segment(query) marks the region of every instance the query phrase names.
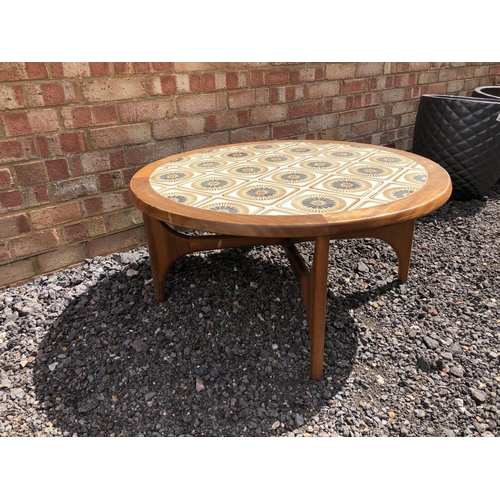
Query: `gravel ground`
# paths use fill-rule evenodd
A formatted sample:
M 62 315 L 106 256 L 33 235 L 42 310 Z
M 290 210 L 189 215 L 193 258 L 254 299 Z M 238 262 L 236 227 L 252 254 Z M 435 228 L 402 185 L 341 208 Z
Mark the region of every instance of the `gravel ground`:
M 173 266 L 167 281 L 168 301 L 155 304 L 146 247 L 87 261 L 83 265 L 0 291 L 0 436 L 500 436 L 500 255 L 499 251 L 500 187 L 498 183 L 484 200 L 452 201 L 417 222 L 409 281 L 401 284 L 396 278 L 396 258 L 391 248 L 379 240 L 331 241 L 324 379 L 318 382 L 309 379 L 308 333 L 300 291 L 281 247 L 269 247 L 203 252 L 184 257 Z M 306 259 L 313 255 L 310 243 L 299 246 Z

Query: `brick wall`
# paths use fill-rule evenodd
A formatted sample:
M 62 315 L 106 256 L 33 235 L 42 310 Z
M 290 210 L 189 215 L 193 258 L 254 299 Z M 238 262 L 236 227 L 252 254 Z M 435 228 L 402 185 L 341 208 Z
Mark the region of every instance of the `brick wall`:
M 183 151 L 220 144 L 259 140 L 300 138 L 344 140 L 394 146 L 405 151 L 411 148 L 413 126 L 420 95 L 442 93 L 469 95 L 476 86 L 500 84 L 500 63 L 108 63 L 0 63 L 0 286 L 7 286 L 81 262 L 86 259 L 144 244 L 141 213 L 132 206 L 127 188 L 130 178 L 141 166 L 163 157 Z

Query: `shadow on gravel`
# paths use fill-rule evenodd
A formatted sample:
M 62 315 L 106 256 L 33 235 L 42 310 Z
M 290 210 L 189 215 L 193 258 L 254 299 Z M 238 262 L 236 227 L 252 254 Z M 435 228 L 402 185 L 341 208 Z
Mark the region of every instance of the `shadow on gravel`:
M 279 435 L 300 428 L 306 430 L 305 422 L 322 408 L 329 405 L 350 374 L 357 349 L 359 327 L 350 313 L 369 299 L 369 293 L 335 298 L 330 289 L 328 301 L 324 380 L 316 382 L 309 379 L 309 342 L 300 290 L 286 261 L 266 253 L 265 247 L 248 251 L 236 250 L 191 255 L 183 258 L 171 269 L 167 283 L 168 300 L 160 305 L 154 301 L 148 259 L 143 258 L 123 266 L 115 275 L 106 277 L 74 299 L 50 329 L 39 347 L 34 375 L 37 397 L 48 418 L 66 434 L 84 436 L 160 436 L 177 435 L 238 436 Z

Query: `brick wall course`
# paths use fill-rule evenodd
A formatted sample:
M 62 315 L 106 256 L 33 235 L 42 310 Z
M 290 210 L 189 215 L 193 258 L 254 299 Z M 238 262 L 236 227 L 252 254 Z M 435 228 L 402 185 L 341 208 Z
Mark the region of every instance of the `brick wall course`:
M 0 65 L 0 288 L 80 262 L 85 258 L 133 247 L 144 242 L 142 215 L 131 203 L 128 187 L 131 178 L 140 167 L 155 160 L 187 150 L 238 142 L 298 138 L 341 140 L 378 144 L 392 144 L 401 149 L 411 149 L 413 128 L 420 96 L 425 93 L 469 95 L 476 86 L 500 84 L 500 63 L 422 62 L 267 63 L 263 62 L 13 62 Z

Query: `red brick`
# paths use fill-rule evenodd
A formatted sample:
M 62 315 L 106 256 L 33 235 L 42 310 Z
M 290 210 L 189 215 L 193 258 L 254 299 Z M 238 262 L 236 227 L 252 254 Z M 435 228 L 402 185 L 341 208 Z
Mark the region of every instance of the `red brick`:
M 66 96 L 65 87 L 60 83 L 50 83 L 46 84 L 42 84 L 41 87 L 44 104 L 47 106 L 53 106 L 67 103 L 76 101 L 76 92 L 73 91 L 70 100 Z
M 260 125 L 262 126 L 251 127 L 247 127 L 234 131 L 230 131 L 230 142 L 233 143 L 247 142 L 262 141 L 271 139 L 271 133 L 269 125 Z
M 356 67 L 355 77 L 360 78 L 380 75 L 383 74 L 384 68 L 384 62 L 357 62 Z
M 443 81 L 447 81 L 456 80 L 457 78 L 457 73 L 458 73 L 457 69 L 447 68 L 449 69 L 444 69 L 440 71 L 439 72 L 439 76 L 438 80 L 442 82 Z M 487 67 L 486 69 L 485 67 L 486 71 L 487 73 Z
M 69 267 L 69 266 L 83 262 L 86 257 L 86 250 L 84 244 L 65 247 L 37 256 L 39 267 L 41 273 L 46 273 Z
M 15 170 L 17 179 L 20 185 L 33 185 L 45 183 L 49 180 L 48 174 L 45 163 L 43 161 L 39 161 L 26 164 L 22 164 L 14 166 Z
M 47 169 L 47 172 L 51 181 L 58 181 L 69 178 L 68 160 L 65 158 L 60 158 L 56 160 L 48 160 L 44 163 Z
M 142 212 L 135 208 L 130 208 L 123 211 L 105 215 L 105 220 L 107 231 L 111 233 L 132 227 L 132 226 L 142 224 L 143 220 Z
M 12 256 L 9 249 L 8 244 L 6 241 L 0 241 L 0 262 L 5 261 L 11 259 Z
M 288 105 L 271 105 L 273 106 L 260 107 L 254 108 L 250 110 L 250 122 L 252 125 L 256 125 L 264 123 L 284 121 L 288 118 Z
M 21 191 L 17 190 L 10 191 L 0 192 L 0 213 L 8 210 L 5 209 L 11 209 L 17 207 L 22 207 L 23 201 Z
M 149 125 L 145 123 L 139 124 L 125 125 L 101 128 L 90 130 L 90 135 L 94 149 L 102 149 L 125 145 L 138 144 L 148 142 L 151 138 L 151 130 Z
M 65 242 L 69 244 L 87 240 L 106 233 L 106 229 L 103 217 L 97 217 L 74 224 L 72 224 L 62 228 L 62 232 Z
M 3 169 L 0 169 L 0 190 L 3 190 L 8 189 L 13 186 L 13 179 L 9 169 L 5 168 L 1 168 Z
M 358 109 L 360 110 L 349 111 L 340 113 L 339 118 L 339 125 L 345 125 L 354 123 L 358 123 L 366 120 L 366 109 Z
M 357 79 L 353 80 L 349 80 L 341 82 L 341 94 L 347 94 L 365 92 L 369 91 L 368 80 L 366 79 Z
M 256 98 L 254 90 L 243 90 L 241 91 L 230 92 L 228 95 L 229 108 L 242 108 L 251 107 L 256 104 Z
M 446 91 L 446 82 L 442 82 L 438 83 L 428 85 L 427 93 L 432 94 L 444 94 Z
M 111 172 L 106 172 L 100 175 L 98 179 L 98 185 L 101 191 L 105 192 L 108 191 L 113 191 L 124 187 L 122 178 L 121 173 L 117 171 Z
M 0 286 L 11 286 L 15 284 L 26 280 L 33 277 L 35 274 L 33 263 L 29 260 L 22 260 L 20 261 L 11 263 L 0 266 Z
M 340 96 L 342 97 L 337 97 L 330 99 L 325 100 L 325 112 L 327 113 L 343 111 L 347 110 L 352 109 L 354 100 L 352 96 Z
M 226 73 L 226 87 L 229 89 L 233 89 L 238 88 L 242 86 L 239 81 L 239 74 L 235 72 L 230 72 Z
M 318 99 L 335 96 L 339 95 L 340 89 L 340 84 L 337 80 L 332 82 L 323 82 L 312 84 L 308 87 L 308 99 Z
M 85 134 L 82 132 L 76 132 L 72 133 L 68 133 L 59 135 L 58 137 L 60 145 L 61 153 L 73 153 L 85 151 L 87 148 L 87 140 Z
M 384 103 L 388 103 L 404 101 L 405 95 L 405 91 L 404 87 L 399 89 L 387 90 L 382 91 L 381 94 L 381 102 Z
M 81 214 L 80 207 L 77 201 L 64 204 L 31 211 L 30 216 L 32 223 L 34 229 L 42 229 L 47 228 L 75 220 L 81 218 Z
M 439 76 L 439 72 L 437 71 L 426 71 L 428 72 L 423 72 L 419 74 L 418 79 L 418 83 L 419 85 L 428 84 L 434 83 L 438 81 Z
M 36 156 L 36 151 L 34 141 L 30 138 L 26 138 L 24 139 L 19 139 L 3 141 L 0 141 L 0 164 L 5 163 L 9 163 L 13 161 L 30 159 Z
M 29 232 L 30 230 L 26 213 L 5 217 L 0 218 L 0 238 L 4 239 L 24 233 Z
M 89 67 L 90 75 L 93 76 L 109 76 L 111 73 L 110 64 L 106 62 L 89 62 Z
M 3 114 L 2 119 L 5 128 L 5 132 L 7 136 L 18 136 L 32 134 L 32 130 L 29 121 L 27 112 L 21 112 L 19 113 Z
M 189 136 L 184 139 L 184 150 L 188 151 L 196 149 L 204 148 L 214 146 L 227 144 L 229 141 L 229 134 L 226 130 L 222 132 L 219 132 L 210 134 L 206 134 L 195 136 Z
M 117 123 L 117 115 L 115 105 L 78 106 L 62 108 L 61 113 L 63 121 L 66 128 L 81 128 L 93 126 L 112 124 Z
M 306 133 L 306 124 L 305 120 L 301 120 L 301 121 L 293 123 L 289 123 L 281 125 L 272 125 L 272 138 L 277 139 L 296 136 L 302 134 Z
M 24 97 L 22 91 L 22 87 L 18 85 L 14 86 L 0 85 L 0 110 L 10 110 L 17 109 L 25 107 L 25 102 Z
M 126 147 L 127 164 L 132 165 L 144 165 L 165 157 L 181 152 L 181 146 L 179 141 L 175 139 L 170 139 L 172 140 L 158 141 L 142 145 Z M 130 180 L 131 176 L 128 176 L 124 170 L 124 184 L 127 185 Z M 134 172 L 138 169 L 127 169 L 127 173 L 129 170 Z
M 172 72 L 174 68 L 174 67 L 172 62 L 153 62 L 152 64 L 151 62 L 152 72 Z
M 366 122 L 354 124 L 352 126 L 352 131 L 354 135 L 359 137 L 368 135 L 377 132 L 378 122 L 376 121 L 366 121 Z
M 264 85 L 264 72 L 261 70 L 255 70 L 250 72 L 250 82 L 251 86 L 260 86 Z
M 225 108 L 225 95 L 221 94 L 205 94 L 203 95 L 191 95 L 181 96 L 177 98 L 178 114 L 181 115 L 193 115 L 219 111 Z
M 327 80 L 340 80 L 351 79 L 355 77 L 356 69 L 356 63 L 334 63 L 332 64 L 327 64 L 325 74 Z
M 175 99 L 166 99 L 158 98 L 145 101 L 137 101 L 120 103 L 118 107 L 122 121 L 127 122 L 140 122 L 174 117 L 175 112 Z
M 295 118 L 320 114 L 323 112 L 323 105 L 322 101 L 316 101 L 312 102 L 300 103 L 290 105 L 290 118 L 294 119 Z
M 172 94 L 176 94 L 177 90 L 177 86 L 176 77 L 173 75 L 165 75 L 167 76 L 162 76 L 160 77 L 160 81 L 162 93 L 167 95 Z
M 286 84 L 290 82 L 290 72 L 287 70 L 269 70 L 264 72 L 264 81 L 266 85 L 279 85 Z
M 191 116 L 193 117 L 174 118 L 172 119 L 153 122 L 152 128 L 153 132 L 153 137 L 156 139 L 162 139 L 201 134 L 204 132 L 205 120 L 202 116 Z
M 233 111 L 222 113 L 215 115 L 210 115 L 206 117 L 206 122 L 205 127 L 208 132 L 211 132 L 219 130 L 223 130 L 242 127 L 248 124 L 248 111 Z
M 97 256 L 102 256 L 127 249 L 136 246 L 139 242 L 139 237 L 136 229 L 131 229 L 126 231 L 106 236 L 87 242 L 87 251 L 90 258 Z
M 57 247 L 59 244 L 59 236 L 56 229 L 53 229 L 41 232 L 31 233 L 11 239 L 11 247 L 16 257 L 21 257 L 42 252 Z
M 202 81 L 203 89 L 208 92 L 217 90 L 216 89 L 215 73 L 206 73 L 202 75 Z
M 121 168 L 125 165 L 125 158 L 123 152 L 119 151 L 110 153 L 100 152 L 85 153 L 73 159 L 73 168 L 76 175 L 81 175 Z
M 369 91 L 388 89 L 393 88 L 395 79 L 393 75 L 383 76 L 369 79 Z
M 92 176 L 88 176 L 51 183 L 50 187 L 54 201 L 58 202 L 65 201 L 95 194 L 98 192 L 95 178 Z
M 326 130 L 331 129 L 337 126 L 338 122 L 338 113 L 333 113 L 331 114 L 325 114 L 317 116 L 314 116 L 307 120 L 307 132 L 313 132 Z
M 131 78 L 114 78 L 86 81 L 81 83 L 82 94 L 86 102 L 92 102 L 113 101 L 146 97 L 146 91 L 142 79 L 133 77 Z
M 95 216 L 125 208 L 131 204 L 128 201 L 126 192 L 118 192 L 104 195 L 83 200 L 82 204 L 85 217 Z

